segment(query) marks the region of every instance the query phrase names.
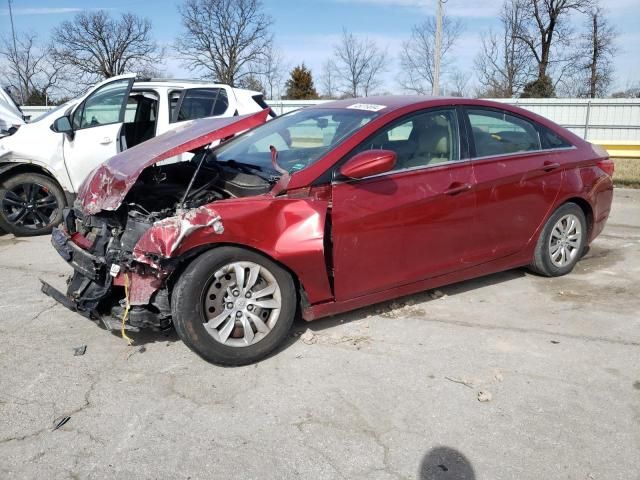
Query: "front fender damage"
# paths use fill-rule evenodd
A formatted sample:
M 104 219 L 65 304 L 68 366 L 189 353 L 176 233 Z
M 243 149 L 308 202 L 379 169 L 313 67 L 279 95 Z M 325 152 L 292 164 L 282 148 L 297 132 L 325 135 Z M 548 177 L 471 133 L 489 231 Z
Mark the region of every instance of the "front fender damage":
M 155 223 L 152 228 L 146 231 L 135 246 L 133 253 L 136 261 L 158 267 L 154 260 L 160 257 L 171 257 L 181 244 L 184 239 L 195 231 L 207 228 L 211 228 L 214 233 L 221 234 L 225 231 L 220 215 L 214 210 L 208 206 L 202 206 L 195 209 L 180 212 L 175 216 L 166 218 Z

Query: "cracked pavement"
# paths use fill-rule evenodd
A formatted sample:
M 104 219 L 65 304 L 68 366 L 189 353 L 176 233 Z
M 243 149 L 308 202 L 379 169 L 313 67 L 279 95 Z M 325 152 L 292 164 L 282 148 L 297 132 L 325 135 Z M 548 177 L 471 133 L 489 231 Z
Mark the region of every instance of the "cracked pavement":
M 39 277 L 62 289 L 69 269 L 51 248 L 47 237 L 17 239 L 9 235 L 0 236 L 0 452 L 0 478 L 47 478 L 368 479 L 631 479 L 640 472 L 640 243 L 640 191 L 617 189 L 610 223 L 571 275 L 554 279 L 541 278 L 520 269 L 446 287 L 308 324 L 298 321 L 286 346 L 261 363 L 236 369 L 208 365 L 179 342 L 175 334 L 133 333 L 134 346 L 59 305 L 39 292 Z M 66 415 L 72 418 L 61 428 L 52 432 L 54 420 Z M 87 344 L 86 355 L 73 357 L 73 347 Z M 490 393 L 490 401 L 478 402 L 479 391 Z

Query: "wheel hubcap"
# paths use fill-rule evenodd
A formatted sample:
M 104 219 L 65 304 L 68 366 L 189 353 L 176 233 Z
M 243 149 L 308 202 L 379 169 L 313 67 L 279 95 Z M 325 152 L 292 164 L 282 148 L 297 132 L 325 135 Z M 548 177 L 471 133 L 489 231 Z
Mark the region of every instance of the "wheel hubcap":
M 3 215 L 8 222 L 19 227 L 35 230 L 48 227 L 56 216 L 58 208 L 58 203 L 56 198 L 45 186 L 34 183 L 23 183 L 15 186 L 11 189 L 6 191 L 1 206 Z
M 205 329 L 217 341 L 227 346 L 243 347 L 257 343 L 268 335 L 275 325 L 279 317 L 281 306 L 281 294 L 279 286 L 273 274 L 265 268 L 253 262 L 235 262 L 226 265 L 215 272 L 204 297 Z
M 581 223 L 577 216 L 572 214 L 567 214 L 559 219 L 557 223 L 553 227 L 549 241 L 549 252 L 550 258 L 553 264 L 558 267 L 563 267 L 573 262 L 579 253 L 582 242 L 582 228 Z

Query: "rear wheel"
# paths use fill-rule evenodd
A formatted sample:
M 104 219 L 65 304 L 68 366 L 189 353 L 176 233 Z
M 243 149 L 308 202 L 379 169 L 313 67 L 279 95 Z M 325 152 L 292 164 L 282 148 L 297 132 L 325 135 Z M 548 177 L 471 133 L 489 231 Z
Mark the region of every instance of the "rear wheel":
M 573 203 L 566 203 L 561 206 L 551 215 L 543 229 L 537 243 L 531 269 L 540 274 L 547 276 L 560 276 L 571 272 L 582 255 L 585 247 L 587 235 L 587 225 L 584 213 L 580 207 Z
M 294 283 L 288 272 L 270 260 L 254 252 L 233 247 L 220 247 L 205 253 L 193 261 L 181 275 L 172 293 L 172 317 L 177 332 L 186 345 L 206 360 L 220 365 L 243 365 L 257 361 L 273 351 L 287 336 L 296 312 L 296 295 Z
M 21 173 L 5 179 L 0 186 L 0 228 L 17 236 L 27 236 L 47 234 L 51 232 L 52 228 L 62 221 L 62 209 L 65 204 L 64 192 L 53 180 L 41 174 L 29 173 Z

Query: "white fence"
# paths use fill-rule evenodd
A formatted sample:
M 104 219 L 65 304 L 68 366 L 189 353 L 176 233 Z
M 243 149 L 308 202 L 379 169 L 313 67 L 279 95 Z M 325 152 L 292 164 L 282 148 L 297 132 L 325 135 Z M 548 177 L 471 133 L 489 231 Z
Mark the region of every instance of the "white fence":
M 640 150 L 640 99 L 497 99 L 497 101 L 519 106 L 539 114 L 567 128 L 587 140 L 604 145 L 628 145 Z M 282 114 L 290 111 L 326 102 L 322 100 L 270 100 L 269 104 L 277 114 Z M 22 107 L 25 115 L 31 115 L 32 120 L 53 107 Z
M 576 134 L 592 142 L 605 144 L 616 143 L 640 144 L 640 99 L 496 99 L 496 101 L 519 106 L 543 116 L 567 128 Z M 277 114 L 281 114 L 304 107 L 323 103 L 323 100 L 273 100 L 268 102 Z

